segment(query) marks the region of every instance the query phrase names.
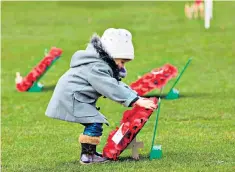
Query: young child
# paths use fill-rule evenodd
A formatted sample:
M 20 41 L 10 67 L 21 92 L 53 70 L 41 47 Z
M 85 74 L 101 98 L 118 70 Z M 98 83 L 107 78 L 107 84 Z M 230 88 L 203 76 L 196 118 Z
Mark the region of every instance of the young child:
M 157 106 L 150 100 L 139 97 L 135 91 L 121 81 L 121 77 L 126 77 L 125 63 L 126 63 L 134 59 L 134 48 L 132 42 L 132 36 L 129 30 L 109 28 L 103 34 L 101 38 L 95 34 L 91 39 L 90 42 L 85 50 L 77 51 L 72 57 L 69 70 L 61 76 L 56 86 L 53 94 L 46 111 L 46 115 L 49 117 L 82 124 L 85 128 L 83 133 L 79 137 L 79 141 L 81 144 L 81 154 L 80 163 L 85 164 L 108 161 L 102 155 L 96 152 L 96 146 L 100 143 L 100 139 L 103 131 L 102 126 L 104 124 L 108 124 L 106 117 L 100 113 L 96 107 L 96 102 L 99 97 L 104 96 L 127 107 L 130 107 L 136 105 L 154 110 Z

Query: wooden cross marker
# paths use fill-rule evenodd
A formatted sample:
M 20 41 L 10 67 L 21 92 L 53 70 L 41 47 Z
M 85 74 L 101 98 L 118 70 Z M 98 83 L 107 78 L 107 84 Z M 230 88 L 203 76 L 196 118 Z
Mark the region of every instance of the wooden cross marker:
M 139 160 L 139 155 L 138 150 L 139 148 L 143 148 L 144 146 L 143 142 L 137 142 L 135 137 L 129 145 L 128 145 L 127 149 L 132 149 L 132 158 L 136 160 Z

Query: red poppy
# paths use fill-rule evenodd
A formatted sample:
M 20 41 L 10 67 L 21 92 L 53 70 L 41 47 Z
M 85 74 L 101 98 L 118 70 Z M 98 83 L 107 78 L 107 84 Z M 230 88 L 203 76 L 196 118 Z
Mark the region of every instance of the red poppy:
M 160 89 L 165 86 L 170 79 L 174 77 L 176 77 L 178 70 L 177 72 L 177 68 L 170 64 L 165 64 L 163 67 L 154 69 L 151 72 L 144 75 L 136 81 L 132 83 L 131 83 L 130 87 L 138 93 L 138 95 L 142 96 L 146 94 L 154 89 Z
M 147 110 L 144 108 L 138 106 L 136 106 L 131 109 L 132 110 L 128 110 L 123 113 L 123 117 L 121 120 L 122 123 L 119 125 L 122 125 L 121 131 L 122 131 L 123 136 L 117 145 L 112 139 L 114 135 L 115 135 L 119 128 L 116 128 L 116 130 L 110 132 L 105 146 L 104 147 L 103 152 L 103 156 L 113 160 L 117 160 L 120 155 L 131 142 L 138 132 L 140 131 L 151 115 L 153 111 L 151 110 Z M 149 98 L 153 100 L 156 105 L 157 103 L 157 99 L 155 98 Z
M 62 53 L 62 49 L 56 48 L 57 47 L 52 47 L 48 54 L 44 57 L 42 61 L 40 61 L 38 65 L 32 69 L 27 76 L 22 79 L 21 83 L 16 83 L 16 89 L 21 92 L 26 91 L 31 87 L 38 78 L 45 73 L 47 69 L 51 64 L 53 61 L 54 60 L 60 57 Z

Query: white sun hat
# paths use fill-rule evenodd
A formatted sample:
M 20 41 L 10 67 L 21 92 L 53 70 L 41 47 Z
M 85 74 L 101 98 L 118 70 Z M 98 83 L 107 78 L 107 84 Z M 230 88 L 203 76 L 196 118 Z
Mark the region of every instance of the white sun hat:
M 105 30 L 101 38 L 101 41 L 105 49 L 113 58 L 117 58 L 133 60 L 134 58 L 134 49 L 132 41 L 132 35 L 129 31 L 125 29 L 120 29 L 110 28 L 106 30 Z

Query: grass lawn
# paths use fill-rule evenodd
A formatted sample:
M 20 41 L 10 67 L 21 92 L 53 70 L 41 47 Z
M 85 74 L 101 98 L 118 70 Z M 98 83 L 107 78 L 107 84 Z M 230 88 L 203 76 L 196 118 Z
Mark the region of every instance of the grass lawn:
M 235 34 L 235 2 L 214 2 L 213 19 L 209 30 L 204 30 L 204 24 L 202 20 L 187 20 L 184 15 L 184 2 L 161 2 L 156 2 L 1 2 L 2 14 L 1 22 L 2 26 L 1 72 L 2 103 L 1 116 L 2 171 L 62 171 L 87 171 L 91 172 L 104 171 L 128 171 L 132 172 L 147 171 L 235 171 Z M 176 100 L 169 100 L 163 99 L 157 134 L 156 144 L 162 144 L 163 158 L 159 160 L 148 160 L 155 119 L 155 114 L 151 117 L 137 137 L 137 140 L 144 141 L 145 147 L 140 151 L 141 157 L 139 161 L 130 160 L 131 150 L 124 151 L 121 155 L 120 161 L 88 166 L 83 166 L 79 164 L 80 146 L 77 141 L 79 134 L 83 131 L 83 127 L 77 124 L 51 119 L 44 115 L 47 106 L 58 78 L 68 69 L 71 56 L 77 49 L 84 49 L 92 34 L 96 32 L 101 35 L 107 27 L 126 28 L 132 32 L 135 46 L 135 60 L 127 65 L 128 76 L 124 81 L 128 84 L 136 80 L 138 76 L 167 63 L 171 63 L 181 71 L 190 56 L 194 58 L 176 87 L 180 92 L 181 98 Z M 44 91 L 40 93 L 18 93 L 15 88 L 15 74 L 18 70 L 24 76 L 39 62 L 44 55 L 44 48 L 60 47 L 64 51 L 62 56 L 41 80 L 45 87 Z M 125 108 L 116 103 L 106 99 L 100 99 L 98 103 L 101 107 L 101 111 L 109 119 L 110 127 L 105 126 L 101 144 L 97 149 L 101 152 L 109 132 L 117 127 Z M 164 88 L 164 95 L 168 92 L 173 80 Z

